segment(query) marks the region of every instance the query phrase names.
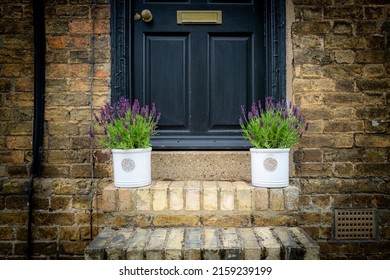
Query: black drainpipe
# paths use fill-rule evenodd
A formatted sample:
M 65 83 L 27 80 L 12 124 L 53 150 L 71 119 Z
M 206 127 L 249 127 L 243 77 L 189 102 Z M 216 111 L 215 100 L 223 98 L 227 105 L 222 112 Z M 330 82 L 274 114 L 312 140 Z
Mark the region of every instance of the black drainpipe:
M 45 53 L 46 49 L 45 44 L 46 44 L 45 35 L 45 16 L 44 9 L 45 11 L 44 1 L 36 1 L 32 0 L 33 8 L 34 45 L 34 108 L 33 131 L 33 155 L 30 173 L 30 179 L 26 190 L 28 197 L 28 208 L 29 212 L 28 219 L 28 237 L 27 258 L 31 259 L 33 254 L 32 233 L 32 225 L 34 204 L 33 197 L 33 184 L 34 178 L 40 174 L 41 170 L 43 154 L 44 117 L 44 104 L 45 82 Z

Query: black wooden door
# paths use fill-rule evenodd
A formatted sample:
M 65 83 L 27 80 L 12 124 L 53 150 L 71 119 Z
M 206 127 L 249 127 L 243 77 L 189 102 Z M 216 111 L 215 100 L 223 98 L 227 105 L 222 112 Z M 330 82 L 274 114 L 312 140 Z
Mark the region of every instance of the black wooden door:
M 184 0 L 180 1 L 147 0 L 143 1 L 132 1 L 132 53 L 131 73 L 132 97 L 147 103 L 155 103 L 162 116 L 159 125 L 159 135 L 152 140 L 153 147 L 157 149 L 227 149 L 248 147 L 248 143 L 242 140 L 238 119 L 240 115 L 240 105 L 249 105 L 251 101 L 261 98 L 265 91 L 265 71 L 264 12 L 263 1 L 241 0 Z M 207 23 L 195 21 L 204 20 L 204 11 L 215 13 L 222 17 L 222 22 L 216 24 L 212 22 Z M 178 11 L 184 11 L 185 16 L 190 11 L 195 11 L 197 15 L 190 17 L 190 22 L 178 23 Z M 153 17 L 152 21 L 146 22 L 136 16 L 146 9 L 151 11 Z

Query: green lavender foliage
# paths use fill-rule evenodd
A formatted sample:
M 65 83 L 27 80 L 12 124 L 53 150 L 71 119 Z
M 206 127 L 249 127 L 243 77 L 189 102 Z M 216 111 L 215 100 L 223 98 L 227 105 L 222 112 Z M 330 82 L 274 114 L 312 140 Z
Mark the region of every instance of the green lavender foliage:
M 147 148 L 151 146 L 150 141 L 152 136 L 156 135 L 157 124 L 161 115 L 156 112 L 155 104 L 153 104 L 150 110 L 148 105 L 141 107 L 137 99 L 131 106 L 127 99 L 122 96 L 117 103 L 113 105 L 107 103 L 99 110 L 99 116 L 95 114 L 95 119 L 98 124 L 103 127 L 104 133 L 104 138 L 101 143 L 101 146 L 118 149 L 126 149 Z M 92 138 L 94 137 L 93 132 L 90 132 Z
M 258 148 L 290 148 L 297 144 L 302 136 L 303 132 L 308 129 L 308 123 L 305 123 L 304 117 L 300 114 L 297 106 L 291 104 L 287 105 L 285 101 L 275 103 L 271 97 L 267 97 L 265 101 L 265 109 L 264 111 L 259 100 L 258 105 L 254 102 L 252 104 L 251 110 L 246 114 L 244 106 L 241 106 L 243 116 L 240 119 L 240 124 L 243 135 L 244 138 L 250 142 L 253 147 Z

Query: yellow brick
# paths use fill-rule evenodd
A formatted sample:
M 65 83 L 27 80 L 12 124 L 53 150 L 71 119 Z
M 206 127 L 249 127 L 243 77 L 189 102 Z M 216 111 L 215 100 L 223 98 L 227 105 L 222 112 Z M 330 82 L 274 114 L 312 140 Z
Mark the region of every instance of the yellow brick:
M 135 192 L 131 189 L 118 189 L 118 210 L 121 211 L 128 211 L 132 210 L 133 203 L 132 202 L 132 194 Z
M 182 226 L 195 227 L 199 226 L 199 222 L 200 220 L 199 216 L 195 215 L 159 215 L 153 218 L 153 225 L 157 227 L 165 227 Z
M 187 184 L 185 191 L 186 191 L 186 210 L 193 211 L 199 211 L 200 209 L 200 182 L 198 181 L 188 181 Z
M 232 184 L 236 187 L 237 195 L 237 200 L 238 210 L 241 211 L 250 211 L 251 209 L 251 189 L 252 189 L 250 185 L 244 182 L 235 182 Z
M 183 210 L 184 204 L 184 198 L 183 194 L 184 182 L 179 182 L 181 181 L 177 182 L 173 182 L 169 187 L 169 209 L 172 210 Z
M 136 194 L 136 201 L 135 199 L 136 206 L 136 210 L 147 211 L 149 211 L 151 207 L 150 187 L 145 187 L 147 188 L 143 188 L 137 189 Z
M 218 192 L 217 185 L 215 181 L 206 181 L 204 182 L 203 183 L 203 210 L 205 210 L 214 211 L 218 209 Z
M 220 205 L 220 209 L 226 211 L 230 211 L 234 210 L 235 206 L 234 202 L 235 192 L 234 186 L 229 182 L 218 182 L 220 188 L 221 198 Z
M 253 202 L 254 210 L 257 211 L 268 210 L 269 205 L 268 190 L 267 188 L 254 188 L 253 193 Z
M 159 181 L 154 185 L 152 189 L 153 197 L 153 210 L 158 211 L 164 210 L 168 208 L 167 194 L 168 190 L 169 182 L 165 182 Z
M 103 199 L 102 208 L 103 212 L 112 212 L 117 210 L 117 204 L 116 206 L 117 198 L 117 190 L 112 183 L 111 185 L 107 186 L 103 191 Z
M 284 210 L 284 196 L 283 189 L 271 189 L 270 192 L 270 209 L 272 210 L 279 211 Z

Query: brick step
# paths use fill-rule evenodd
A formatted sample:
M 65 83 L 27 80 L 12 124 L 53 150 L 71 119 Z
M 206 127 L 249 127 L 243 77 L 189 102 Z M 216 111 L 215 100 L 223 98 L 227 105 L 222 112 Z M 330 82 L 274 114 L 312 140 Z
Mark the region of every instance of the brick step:
M 292 185 L 282 189 L 255 188 L 245 181 L 154 181 L 151 186 L 140 188 L 117 188 L 112 184 L 103 189 L 100 204 L 105 216 L 105 226 L 115 229 L 129 227 L 167 227 L 184 226 L 195 227 L 199 226 L 216 227 L 240 227 L 263 226 L 297 226 L 299 188 Z
M 129 228 L 116 230 L 105 228 L 90 244 L 85 250 L 85 259 L 90 259 L 166 260 L 221 260 L 226 259 L 241 260 L 275 260 L 284 259 L 288 260 L 319 259 L 319 246 L 301 229 L 297 227 L 265 227 L 241 228 L 196 227 L 176 227 L 172 228 Z

